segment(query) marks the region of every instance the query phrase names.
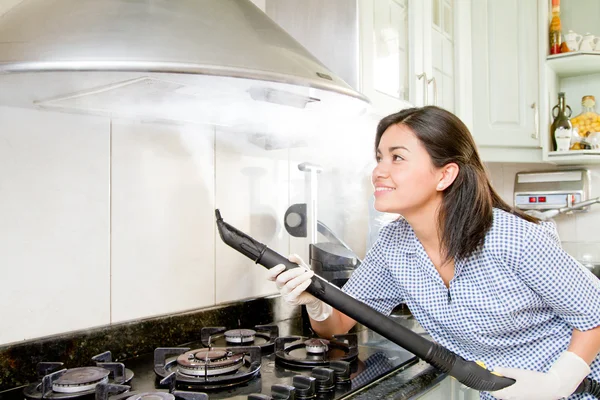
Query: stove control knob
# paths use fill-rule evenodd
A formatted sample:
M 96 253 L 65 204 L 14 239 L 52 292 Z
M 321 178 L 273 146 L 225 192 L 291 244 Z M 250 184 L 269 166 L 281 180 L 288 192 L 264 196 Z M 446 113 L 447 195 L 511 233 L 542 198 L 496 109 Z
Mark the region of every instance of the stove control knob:
M 335 371 L 329 368 L 321 367 L 317 367 L 312 369 L 312 374 L 310 375 L 316 379 L 316 388 L 317 392 L 325 392 L 330 391 L 335 389 Z
M 293 385 L 296 390 L 296 400 L 300 400 L 311 399 L 315 398 L 316 394 L 316 387 L 315 383 L 316 379 L 313 377 L 298 375 L 293 377 Z
M 350 382 L 351 366 L 350 362 L 340 360 L 330 361 L 329 368 L 334 371 L 334 373 L 336 384 L 345 384 Z
M 275 384 L 271 386 L 272 400 L 296 400 L 296 387 L 282 384 Z

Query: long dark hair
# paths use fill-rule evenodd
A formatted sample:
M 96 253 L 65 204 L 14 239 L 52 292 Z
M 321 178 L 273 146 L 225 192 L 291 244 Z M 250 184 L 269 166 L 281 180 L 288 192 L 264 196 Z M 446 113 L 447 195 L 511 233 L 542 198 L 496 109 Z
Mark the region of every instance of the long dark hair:
M 493 224 L 493 208 L 498 208 L 516 215 L 528 221 L 537 223 L 539 220 L 509 206 L 492 187 L 484 166 L 477 151 L 476 145 L 468 129 L 460 119 L 451 113 L 441 108 L 433 106 L 406 109 L 383 118 L 378 124 L 375 143 L 375 151 L 377 151 L 382 135 L 391 125 L 400 124 L 407 126 L 424 146 L 432 160 L 433 166 L 440 168 L 450 163 L 456 163 L 459 167 L 459 172 L 454 182 L 444 190 L 441 208 L 438 213 L 438 229 L 444 261 L 466 258 L 482 247 L 486 234 Z

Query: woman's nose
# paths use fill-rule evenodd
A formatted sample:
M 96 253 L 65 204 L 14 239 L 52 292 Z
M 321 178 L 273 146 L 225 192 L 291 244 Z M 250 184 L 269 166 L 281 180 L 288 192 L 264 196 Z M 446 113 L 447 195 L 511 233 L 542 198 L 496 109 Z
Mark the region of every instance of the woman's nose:
M 388 174 L 388 170 L 386 165 L 385 162 L 381 161 L 376 164 L 372 174 L 372 179 L 374 182 L 377 178 L 382 177 L 386 177 Z

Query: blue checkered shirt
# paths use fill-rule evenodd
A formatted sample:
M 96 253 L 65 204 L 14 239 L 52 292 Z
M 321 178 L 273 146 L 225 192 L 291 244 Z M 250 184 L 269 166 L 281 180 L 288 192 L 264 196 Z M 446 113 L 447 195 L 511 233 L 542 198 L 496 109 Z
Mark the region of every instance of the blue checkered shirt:
M 402 218 L 383 227 L 378 239 L 344 287 L 344 291 L 379 311 L 388 315 L 399 303 L 405 303 L 417 320 L 436 342 L 468 360 L 482 360 L 490 370 L 497 366 L 546 371 L 569 345 L 573 328 L 584 331 L 600 325 L 600 280 L 563 250 L 553 223 L 533 224 L 500 209 L 494 209 L 493 225 L 487 234 L 482 249 L 463 260 L 455 260 L 455 275 L 447 288 L 409 224 Z M 593 379 L 600 380 L 600 361 L 598 357 L 591 365 Z M 569 399 L 595 399 L 588 395 L 573 395 Z M 482 392 L 480 399 L 495 399 L 488 393 Z

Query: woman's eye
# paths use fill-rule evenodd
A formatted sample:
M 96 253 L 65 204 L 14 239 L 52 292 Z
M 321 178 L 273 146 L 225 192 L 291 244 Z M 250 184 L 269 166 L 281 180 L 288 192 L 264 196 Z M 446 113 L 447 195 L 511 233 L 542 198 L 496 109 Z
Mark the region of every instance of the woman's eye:
M 399 155 L 394 155 L 392 156 L 394 161 L 399 161 L 404 160 L 402 159 L 404 158 Z
M 379 163 L 381 161 L 382 157 L 378 155 L 375 157 L 377 163 Z

